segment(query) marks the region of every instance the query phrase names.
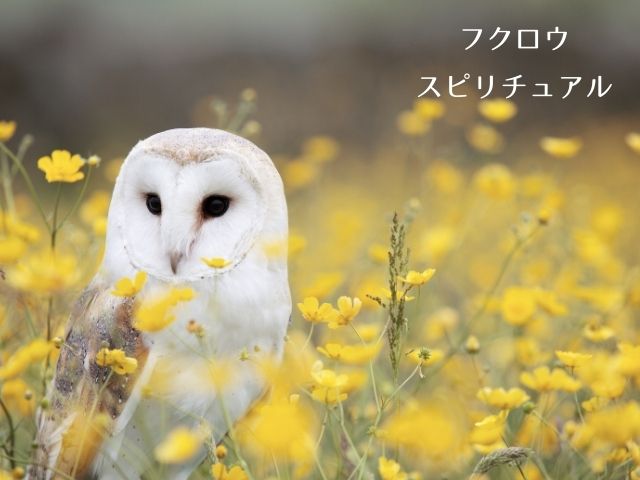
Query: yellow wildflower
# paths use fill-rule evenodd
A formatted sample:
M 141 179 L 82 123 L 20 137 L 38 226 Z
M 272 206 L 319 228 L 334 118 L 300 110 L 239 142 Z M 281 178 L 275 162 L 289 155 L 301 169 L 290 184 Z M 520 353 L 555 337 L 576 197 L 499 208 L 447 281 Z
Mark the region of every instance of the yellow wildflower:
M 154 456 L 159 462 L 167 464 L 178 464 L 183 463 L 191 459 L 200 451 L 203 440 L 202 435 L 200 431 L 193 431 L 185 427 L 178 427 L 169 433 L 166 437 L 154 450 Z
M 15 121 L 0 121 L 0 142 L 6 142 L 11 139 L 15 132 L 17 125 Z
M 53 347 L 51 343 L 43 339 L 35 339 L 26 345 L 19 348 L 4 364 L 0 366 L 0 380 L 8 380 L 16 377 L 25 370 L 32 364 L 45 359 L 50 353 Z
M 282 169 L 282 174 L 284 182 L 287 188 L 294 190 L 307 186 L 315 180 L 319 172 L 317 164 L 302 160 L 292 160 L 285 164 Z
M 490 453 L 491 451 L 505 447 L 503 439 L 504 431 L 508 412 L 504 410 L 496 415 L 489 415 L 480 421 L 475 423 L 473 430 L 471 431 L 469 440 L 478 451 L 484 454 Z
M 436 363 L 444 358 L 444 352 L 439 349 L 429 349 L 422 347 L 424 348 L 419 348 L 411 349 L 406 355 L 409 359 L 421 366 L 428 366 L 432 365 Z
M 640 133 L 634 132 L 629 132 L 625 137 L 625 141 L 628 146 L 636 153 L 640 154 Z
M 477 398 L 486 404 L 503 410 L 510 410 L 518 407 L 529 400 L 530 398 L 521 388 L 513 388 L 506 390 L 503 388 L 495 388 L 485 387 L 477 392 Z
M 102 348 L 96 355 L 96 364 L 102 367 L 110 367 L 117 375 L 123 375 L 133 373 L 137 368 L 138 364 L 137 359 L 131 357 L 127 357 L 124 351 L 120 349 L 114 349 Z
M 566 366 L 572 369 L 579 367 L 583 365 L 591 359 L 594 356 L 590 354 L 584 354 L 575 352 L 567 351 L 562 351 L 556 350 L 555 353 L 559 360 Z
M 124 297 L 130 297 L 134 296 L 141 291 L 145 283 L 147 278 L 147 274 L 143 271 L 138 271 L 133 280 L 129 278 L 122 278 L 117 281 L 111 293 L 115 296 Z
M 317 347 L 317 350 L 328 358 L 336 360 L 349 365 L 361 365 L 365 364 L 377 356 L 381 349 L 382 343 L 381 342 L 374 344 L 343 345 L 335 343 L 328 343 L 323 347 Z
M 412 136 L 416 137 L 425 135 L 430 130 L 431 126 L 430 121 L 411 109 L 398 114 L 396 122 L 398 130 L 402 133 L 408 136 Z
M 212 268 L 223 268 L 231 264 L 232 262 L 223 258 L 219 257 L 203 257 L 202 260 L 205 264 Z
M 549 291 L 539 290 L 535 290 L 535 297 L 538 305 L 545 311 L 549 314 L 553 316 L 565 316 L 568 312 L 568 308 L 564 304 L 559 301 L 555 292 Z
M 557 158 L 572 158 L 579 152 L 582 147 L 582 141 L 578 138 L 567 138 L 545 137 L 540 140 L 540 147 L 548 154 Z
M 314 383 L 312 387 L 312 397 L 317 401 L 331 405 L 344 401 L 347 397 L 347 393 L 343 393 L 349 382 L 349 377 L 345 374 L 338 374 L 334 371 L 329 369 L 324 369 L 322 363 L 318 361 L 313 366 L 311 373 Z
M 214 463 L 211 468 L 211 474 L 214 480 L 248 480 L 248 476 L 244 470 L 238 465 L 232 466 L 229 470 L 225 465 L 221 463 Z
M 422 98 L 415 101 L 413 107 L 413 111 L 420 117 L 426 120 L 431 120 L 435 119 L 440 118 L 445 114 L 446 109 L 444 104 L 441 100 Z
M 587 400 L 582 402 L 581 405 L 584 411 L 590 413 L 601 409 L 605 407 L 610 403 L 610 399 L 602 397 L 595 396 Z
M 23 256 L 27 249 L 27 244 L 23 240 L 16 236 L 0 236 L 0 265 L 5 265 L 13 263 L 20 259 Z
M 405 283 L 416 286 L 424 285 L 426 283 L 435 275 L 436 271 L 433 267 L 420 272 L 411 270 L 407 273 L 405 277 L 399 277 L 400 280 Z
M 380 476 L 382 480 L 408 480 L 408 475 L 402 470 L 400 465 L 395 461 L 382 456 L 378 460 L 378 469 Z
M 590 322 L 583 328 L 583 335 L 588 339 L 593 342 L 602 342 L 607 340 L 615 336 L 615 332 L 612 328 L 602 325 L 600 325 L 596 322 Z
M 319 163 L 323 163 L 334 160 L 339 151 L 340 147 L 337 141 L 331 137 L 318 135 L 309 138 L 303 143 L 302 150 L 303 156 L 313 162 Z
M 516 191 L 516 181 L 511 172 L 507 167 L 501 164 L 489 164 L 477 171 L 474 177 L 474 183 L 476 188 L 482 193 L 488 197 L 497 200 L 503 200 L 510 199 Z
M 466 339 L 465 344 L 465 350 L 470 354 L 477 354 L 480 350 L 480 343 L 478 339 L 475 335 L 471 335 Z
M 388 246 L 381 244 L 374 244 L 369 247 L 368 252 L 370 258 L 377 263 L 384 264 L 388 262 L 389 249 Z
M 351 322 L 360 311 L 362 306 L 362 303 L 360 299 L 356 297 L 352 298 L 345 296 L 338 297 L 337 305 L 337 309 L 334 314 L 330 317 L 328 326 L 333 329 L 347 325 Z
M 536 310 L 537 301 L 536 292 L 531 289 L 520 287 L 510 287 L 505 290 L 501 304 L 501 311 L 503 319 L 509 324 L 517 326 L 523 325 L 529 321 L 534 314 Z
M 520 376 L 521 383 L 534 390 L 541 392 L 545 392 L 555 390 L 560 390 L 570 392 L 574 392 L 581 388 L 581 383 L 567 374 L 563 369 L 556 368 L 551 371 L 544 365 L 533 370 L 533 372 L 523 372 Z
M 72 286 L 78 279 L 77 259 L 72 255 L 59 252 L 54 253 L 49 249 L 45 249 L 39 252 L 33 253 L 6 271 L 9 283 L 20 290 L 46 294 L 62 292 Z
M 170 312 L 181 302 L 188 302 L 194 298 L 195 292 L 190 288 L 173 288 L 161 296 L 145 300 L 139 307 L 135 313 L 134 326 L 137 330 L 148 332 L 156 332 L 165 328 L 175 321 L 175 316 Z
M 472 147 L 479 151 L 484 153 L 495 154 L 501 152 L 504 146 L 504 138 L 496 129 L 489 125 L 483 124 L 477 124 L 470 128 L 467 133 L 467 140 Z
M 270 399 L 268 403 L 261 403 L 254 409 L 241 421 L 236 430 L 241 443 L 247 444 L 249 450 L 271 460 L 274 459 L 290 462 L 295 461 L 304 464 L 314 459 L 316 432 L 317 428 L 309 407 L 302 406 L 299 397 L 294 395 L 288 396 L 283 395 Z
M 442 160 L 436 160 L 428 167 L 425 175 L 428 182 L 434 186 L 439 192 L 446 194 L 453 194 L 459 191 L 464 181 L 463 176 L 459 170 L 447 162 Z
M 84 178 L 84 173 L 80 171 L 85 162 L 80 155 L 76 154 L 72 156 L 70 152 L 66 150 L 54 150 L 50 156 L 43 156 L 38 161 L 38 168 L 46 173 L 46 179 L 48 183 L 57 182 L 62 182 L 73 183 Z
M 16 378 L 4 382 L 0 391 L 0 395 L 9 408 L 17 410 L 22 416 L 29 416 L 34 412 L 35 406 L 35 402 L 33 394 L 30 388 L 25 381 L 20 378 Z
M 497 123 L 503 123 L 513 118 L 517 112 L 517 107 L 515 103 L 507 99 L 499 98 L 493 99 L 486 99 L 479 102 L 478 107 L 479 113 L 488 120 Z
M 329 303 L 324 303 L 321 305 L 316 297 L 306 297 L 303 302 L 297 304 L 299 310 L 306 321 L 313 323 L 318 323 L 327 322 L 335 315 L 335 311 Z

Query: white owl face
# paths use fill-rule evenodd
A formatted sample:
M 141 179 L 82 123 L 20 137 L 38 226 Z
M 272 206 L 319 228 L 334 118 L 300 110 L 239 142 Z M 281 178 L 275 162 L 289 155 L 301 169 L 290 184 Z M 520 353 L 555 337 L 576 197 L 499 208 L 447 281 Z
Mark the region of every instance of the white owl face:
M 274 187 L 264 185 L 274 180 L 272 175 L 258 175 L 265 164 L 264 159 L 248 158 L 252 152 L 243 148 L 226 148 L 216 145 L 216 150 L 198 149 L 198 145 L 186 145 L 183 151 L 174 152 L 165 148 L 144 148 L 145 140 L 131 152 L 117 182 L 110 218 L 107 246 L 108 251 L 112 240 L 112 216 L 119 218 L 116 225 L 126 254 L 134 268 L 161 279 L 173 281 L 193 280 L 223 273 L 231 269 L 249 253 L 265 229 L 286 236 L 286 206 L 279 177 L 275 190 L 280 193 L 274 197 Z M 216 270 L 202 262 L 204 257 L 218 257 L 230 261 L 229 265 Z M 284 214 L 268 216 L 268 212 L 278 207 Z M 205 129 L 189 129 L 182 132 L 202 130 L 206 132 L 219 132 Z M 275 173 L 275 169 L 269 160 L 270 167 Z M 226 133 L 228 137 L 238 138 Z

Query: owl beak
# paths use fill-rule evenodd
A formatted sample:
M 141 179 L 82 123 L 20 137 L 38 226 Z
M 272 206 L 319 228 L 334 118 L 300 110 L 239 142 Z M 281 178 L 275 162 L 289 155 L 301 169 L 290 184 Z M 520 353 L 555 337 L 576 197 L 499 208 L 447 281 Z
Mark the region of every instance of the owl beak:
M 183 254 L 179 252 L 174 252 L 170 254 L 170 263 L 171 269 L 174 275 L 177 273 L 177 268 L 180 262 L 183 257 Z

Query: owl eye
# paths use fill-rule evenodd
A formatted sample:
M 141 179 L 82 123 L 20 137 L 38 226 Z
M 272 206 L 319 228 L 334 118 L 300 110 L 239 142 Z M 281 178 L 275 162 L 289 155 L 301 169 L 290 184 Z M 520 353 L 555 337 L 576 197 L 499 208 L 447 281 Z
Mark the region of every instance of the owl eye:
M 225 214 L 228 209 L 230 201 L 228 197 L 220 195 L 211 195 L 203 200 L 202 206 L 202 210 L 205 217 L 219 217 Z
M 154 193 L 150 193 L 146 195 L 146 204 L 148 211 L 154 215 L 160 215 L 162 211 L 162 206 L 160 197 Z

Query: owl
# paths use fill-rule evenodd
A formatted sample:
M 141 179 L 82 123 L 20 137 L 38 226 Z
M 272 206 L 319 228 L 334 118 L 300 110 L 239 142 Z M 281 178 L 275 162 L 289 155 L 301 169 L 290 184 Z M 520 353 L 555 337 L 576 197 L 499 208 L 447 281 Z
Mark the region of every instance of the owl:
M 179 426 L 202 433 L 214 444 L 223 438 L 231 424 L 241 418 L 269 387 L 257 359 L 281 358 L 291 307 L 286 254 L 288 229 L 287 208 L 281 179 L 268 155 L 244 138 L 220 130 L 197 128 L 164 131 L 139 142 L 128 155 L 117 178 L 109 210 L 105 252 L 99 271 L 72 308 L 48 397 L 48 407 L 39 413 L 36 451 L 30 478 L 99 478 L 104 479 L 187 478 L 204 458 L 206 446 L 185 463 L 162 465 L 154 461 L 154 452 L 168 433 Z M 193 299 L 177 304 L 172 312 L 173 320 L 166 328 L 151 332 L 137 330 L 135 320 L 139 304 L 175 287 L 192 289 Z M 118 349 L 138 363 L 134 372 L 116 375 L 96 358 L 103 348 Z M 132 297 L 114 295 L 114 285 L 119 279 L 132 277 L 143 271 L 148 276 L 144 287 Z M 225 259 L 213 268 L 202 259 Z M 266 245 L 285 244 L 277 255 Z

